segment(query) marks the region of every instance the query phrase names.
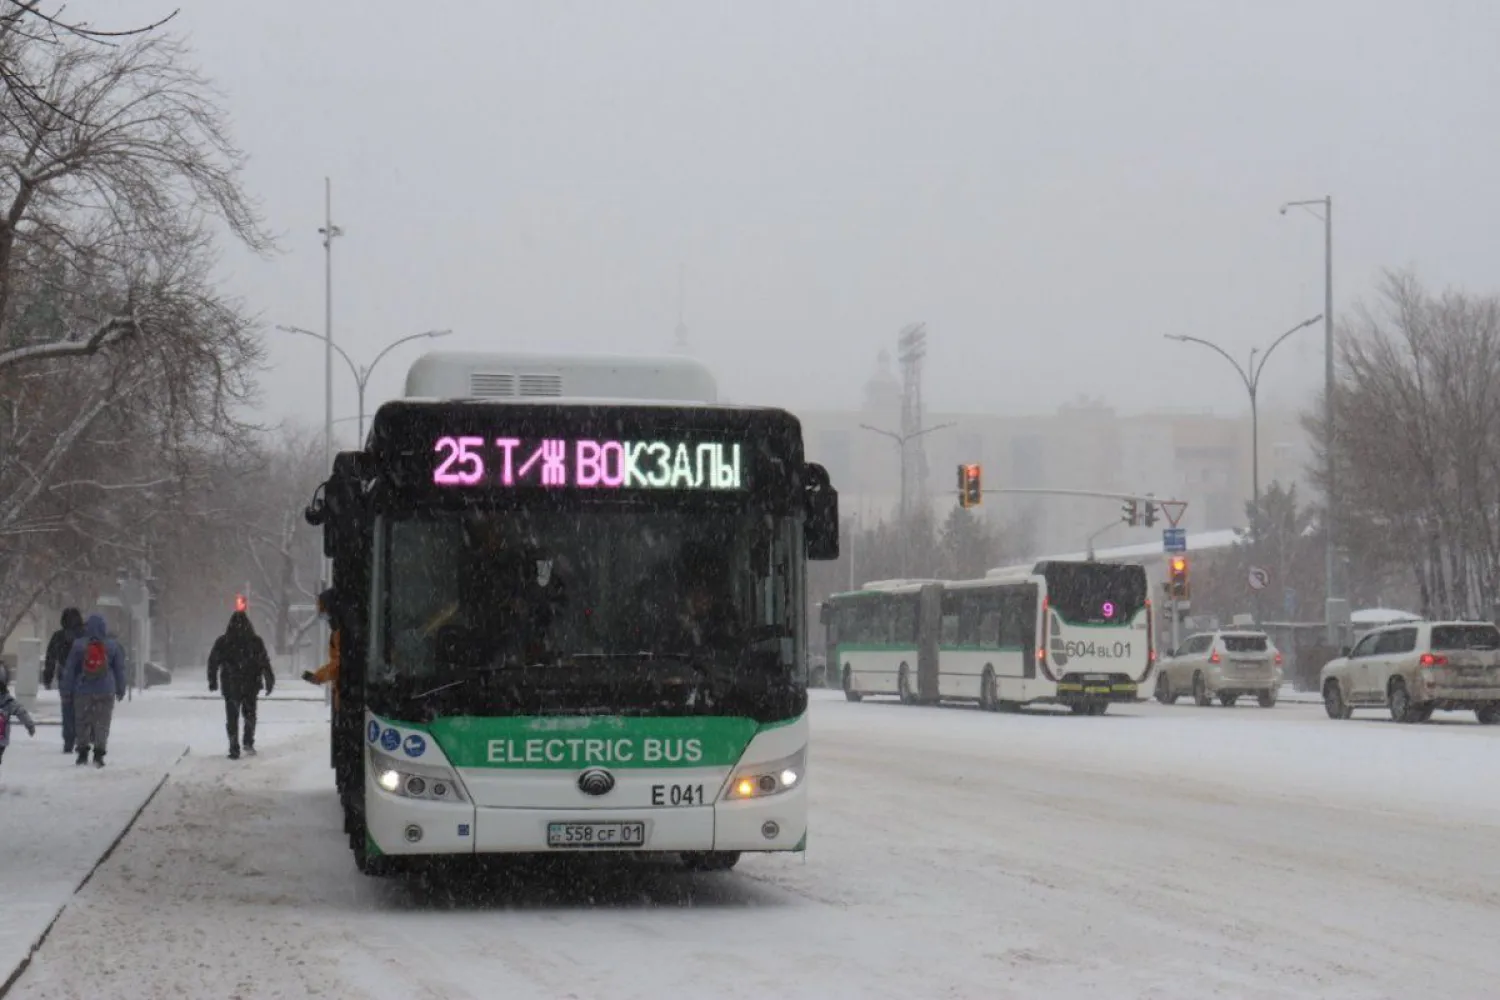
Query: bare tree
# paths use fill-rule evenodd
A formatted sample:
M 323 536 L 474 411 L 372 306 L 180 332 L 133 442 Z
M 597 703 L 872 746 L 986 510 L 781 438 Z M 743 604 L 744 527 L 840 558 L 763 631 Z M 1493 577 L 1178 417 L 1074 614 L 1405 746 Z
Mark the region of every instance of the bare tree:
M 1340 531 L 1347 545 L 1365 554 L 1378 553 L 1410 573 L 1418 589 L 1424 615 L 1490 615 L 1500 594 L 1500 468 L 1495 461 L 1500 435 L 1500 300 L 1452 291 L 1433 296 L 1411 274 L 1388 273 L 1376 306 L 1361 306 L 1341 333 L 1340 378 L 1335 397 L 1337 439 L 1325 441 L 1320 421 L 1307 421 L 1319 450 L 1333 447 L 1343 481 Z
M 202 263 L 210 244 L 204 220 L 214 216 L 251 249 L 266 251 L 272 244 L 239 181 L 243 156 L 230 140 L 212 87 L 189 63 L 180 41 L 159 35 L 108 50 L 66 45 L 30 49 L 17 59 L 34 70 L 39 87 L 53 105 L 35 116 L 21 115 L 8 99 L 0 102 L 11 127 L 0 135 L 0 344 L 0 368 L 31 361 L 88 355 L 129 338 L 168 338 L 171 319 L 184 311 L 183 292 L 201 299 L 205 290 Z M 11 337 L 18 300 L 28 292 L 57 298 L 65 321 L 56 337 L 37 339 Z M 68 295 L 80 283 L 92 291 L 108 287 L 114 295 Z M 59 275 L 70 284 L 57 288 Z
M 117 45 L 120 40 L 141 36 L 157 30 L 176 17 L 179 11 L 175 9 L 151 22 L 131 27 L 108 29 L 67 17 L 63 4 L 48 5 L 39 0 L 0 0 L 0 85 L 9 97 L 13 109 L 33 119 L 48 111 L 62 111 L 37 86 L 14 53 L 28 46 L 60 45 L 66 43 L 89 43 L 102 46 Z
M 157 518 L 204 479 L 197 460 L 247 432 L 236 414 L 252 398 L 261 345 L 240 305 L 217 292 L 210 273 L 213 255 L 207 222 L 216 217 L 253 250 L 270 246 L 239 180 L 241 156 L 230 142 L 212 93 L 173 38 L 153 37 L 109 47 L 59 40 L 41 42 L 14 35 L 0 38 L 4 56 L 25 69 L 47 101 L 40 109 L 21 108 L 13 94 L 0 89 L 0 111 L 11 128 L 0 134 L 0 627 L 8 627 L 36 594 L 58 578 L 108 572 L 113 552 L 148 549 Z

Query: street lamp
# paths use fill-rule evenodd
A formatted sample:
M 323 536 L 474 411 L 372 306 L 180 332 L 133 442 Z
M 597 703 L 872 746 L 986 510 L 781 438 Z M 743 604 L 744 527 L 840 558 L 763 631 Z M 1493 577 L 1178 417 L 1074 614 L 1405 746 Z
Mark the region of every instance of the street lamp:
M 1278 346 L 1293 334 L 1318 322 L 1324 317 L 1320 315 L 1303 321 L 1281 335 L 1262 353 L 1256 348 L 1251 348 L 1248 367 L 1243 367 L 1227 352 L 1217 345 L 1207 340 L 1191 336 L 1168 334 L 1164 335 L 1167 339 L 1179 342 L 1200 344 L 1214 351 L 1226 359 L 1233 367 L 1247 390 L 1251 411 L 1252 447 L 1252 541 L 1258 533 L 1259 499 L 1258 391 L 1262 372 L 1271 355 Z M 1257 354 L 1261 354 L 1257 364 Z
M 333 397 L 332 354 L 334 347 L 332 332 L 332 243 L 335 238 L 343 235 L 342 229 L 333 223 L 331 208 L 331 178 L 325 177 L 325 226 L 319 228 L 318 232 L 323 237 L 322 244 L 325 251 L 325 332 L 322 338 L 325 343 L 325 467 L 332 467 L 332 454 Z
M 898 444 L 899 452 L 901 485 L 899 507 L 901 538 L 901 561 L 903 577 L 908 569 L 908 494 L 907 459 L 909 442 L 930 433 L 955 426 L 955 423 L 950 422 L 932 426 L 915 431 L 909 434 L 902 434 L 860 423 L 860 428 L 885 437 Z
M 428 331 L 399 338 L 382 349 L 368 366 L 359 366 L 345 350 L 319 334 L 301 327 L 286 325 L 278 325 L 277 329 L 283 332 L 298 334 L 325 341 L 325 346 L 338 353 L 348 365 L 355 379 L 358 395 L 358 441 L 362 447 L 364 439 L 365 390 L 372 372 L 382 359 L 397 346 L 418 339 L 443 337 L 451 334 L 451 330 Z M 334 421 L 330 415 L 328 425 L 330 429 Z
M 1332 205 L 1331 194 L 1322 198 L 1286 202 L 1280 208 L 1280 214 L 1285 216 L 1289 208 L 1302 208 L 1324 222 L 1325 248 L 1324 274 L 1325 280 L 1325 409 L 1324 426 L 1325 468 L 1325 511 L 1324 515 L 1325 553 L 1325 622 L 1328 643 L 1338 646 L 1333 610 L 1336 592 L 1336 548 L 1334 526 L 1337 493 L 1334 436 L 1335 416 L 1334 412 L 1335 366 L 1334 358 L 1332 240 Z

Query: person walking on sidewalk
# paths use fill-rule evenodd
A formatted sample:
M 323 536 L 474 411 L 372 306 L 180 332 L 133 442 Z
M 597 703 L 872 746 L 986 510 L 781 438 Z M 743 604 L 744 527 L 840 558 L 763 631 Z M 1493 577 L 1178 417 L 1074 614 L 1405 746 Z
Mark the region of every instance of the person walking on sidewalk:
M 104 767 L 114 705 L 126 695 L 125 655 L 119 643 L 108 636 L 106 622 L 102 616 L 93 613 L 84 624 L 83 635 L 74 643 L 64 667 L 61 691 L 71 692 L 76 717 L 77 765 L 87 764 L 92 749 L 94 767 Z
M 243 746 L 246 754 L 255 755 L 254 745 L 258 694 L 263 686 L 268 697 L 274 688 L 275 677 L 264 643 L 256 634 L 246 612 L 236 611 L 231 616 L 225 632 L 214 643 L 208 661 L 209 691 L 222 690 L 225 705 L 230 759 L 239 759 L 241 750 L 240 721 L 243 717 Z
M 83 634 L 83 619 L 77 607 L 69 607 L 62 612 L 60 627 L 51 637 L 45 655 L 43 675 L 43 685 L 49 691 L 55 681 L 59 687 L 63 752 L 68 755 L 74 752 L 76 729 L 73 695 L 61 682 L 63 669 L 73 646 Z
M 36 727 L 33 719 L 27 711 L 10 693 L 6 681 L 0 675 L 0 762 L 3 762 L 3 757 L 10 740 L 12 720 L 19 718 L 30 736 L 34 737 Z

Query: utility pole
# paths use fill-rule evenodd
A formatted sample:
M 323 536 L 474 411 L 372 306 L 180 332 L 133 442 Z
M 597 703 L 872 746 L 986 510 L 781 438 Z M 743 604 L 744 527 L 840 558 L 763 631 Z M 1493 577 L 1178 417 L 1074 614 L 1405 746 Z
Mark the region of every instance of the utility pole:
M 1332 249 L 1332 195 L 1326 195 L 1322 198 L 1287 202 L 1280 207 L 1280 214 L 1286 215 L 1288 207 L 1301 207 L 1318 217 L 1315 207 L 1321 207 L 1321 219 L 1324 223 L 1325 249 L 1324 271 L 1325 379 L 1324 391 L 1325 497 L 1324 529 L 1325 539 L 1325 620 L 1327 642 L 1336 648 L 1340 643 L 1340 627 L 1335 621 L 1335 609 L 1338 605 L 1337 565 L 1335 525 L 1338 502 L 1335 449 L 1335 411 L 1334 398 L 1335 382 Z
M 325 251 L 325 407 L 325 468 L 331 473 L 333 453 L 333 326 L 332 293 L 332 244 L 334 239 L 342 235 L 342 230 L 333 223 L 331 207 L 331 178 L 325 176 L 325 225 L 318 231 L 323 237 L 322 245 Z M 323 587 L 331 586 L 331 562 L 326 556 L 323 560 Z M 319 632 L 321 648 L 328 648 L 329 639 L 327 623 L 320 625 Z M 331 704 L 331 686 L 325 688 L 325 704 Z

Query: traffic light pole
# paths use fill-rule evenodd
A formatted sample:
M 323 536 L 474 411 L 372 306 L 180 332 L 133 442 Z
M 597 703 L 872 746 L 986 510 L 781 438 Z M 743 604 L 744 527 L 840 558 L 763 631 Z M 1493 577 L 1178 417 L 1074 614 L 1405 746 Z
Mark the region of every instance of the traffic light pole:
M 1169 592 L 1166 607 L 1168 613 L 1170 626 L 1171 644 L 1169 652 L 1174 655 L 1180 646 L 1180 626 L 1181 618 L 1178 599 L 1170 594 L 1171 585 L 1169 580 L 1167 587 Z

